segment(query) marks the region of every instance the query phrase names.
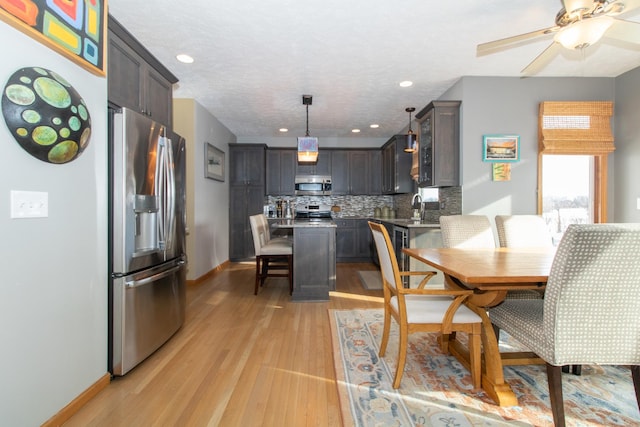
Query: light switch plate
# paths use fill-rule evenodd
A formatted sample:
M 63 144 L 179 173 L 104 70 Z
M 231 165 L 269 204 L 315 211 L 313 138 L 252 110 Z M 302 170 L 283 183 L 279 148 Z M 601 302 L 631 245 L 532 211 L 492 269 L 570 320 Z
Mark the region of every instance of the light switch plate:
M 48 217 L 48 192 L 18 191 L 11 190 L 11 218 L 17 219 L 28 218 L 35 218 Z

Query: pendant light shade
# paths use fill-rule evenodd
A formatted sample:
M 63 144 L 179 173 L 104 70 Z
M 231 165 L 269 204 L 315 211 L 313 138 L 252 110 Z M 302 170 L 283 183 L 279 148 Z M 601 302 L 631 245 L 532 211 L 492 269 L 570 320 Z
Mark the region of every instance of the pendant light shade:
M 313 137 L 307 136 L 305 137 L 298 137 L 298 162 L 307 163 L 313 163 L 317 162 L 318 156 L 318 137 Z
M 411 128 L 411 113 L 415 111 L 415 107 L 409 107 L 404 110 L 409 113 L 409 128 L 408 133 L 406 137 L 404 152 L 411 153 L 416 152 L 417 141 L 416 136 L 413 132 Z
M 306 133 L 305 137 L 297 137 L 298 145 L 298 163 L 313 163 L 317 162 L 319 149 L 318 138 L 316 137 L 311 137 L 309 133 L 309 126 L 308 109 L 312 102 L 312 95 L 302 95 L 302 104 L 306 106 L 306 116 L 307 120 L 306 125 Z

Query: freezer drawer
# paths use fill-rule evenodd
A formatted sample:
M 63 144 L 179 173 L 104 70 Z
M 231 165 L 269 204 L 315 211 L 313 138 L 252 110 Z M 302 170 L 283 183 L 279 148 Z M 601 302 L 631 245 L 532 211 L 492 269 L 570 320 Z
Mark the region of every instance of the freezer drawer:
M 124 375 L 161 346 L 182 326 L 185 316 L 186 295 L 185 282 L 186 270 L 184 261 L 177 260 L 134 274 L 122 278 L 114 279 L 112 286 L 112 312 L 111 373 L 115 375 Z

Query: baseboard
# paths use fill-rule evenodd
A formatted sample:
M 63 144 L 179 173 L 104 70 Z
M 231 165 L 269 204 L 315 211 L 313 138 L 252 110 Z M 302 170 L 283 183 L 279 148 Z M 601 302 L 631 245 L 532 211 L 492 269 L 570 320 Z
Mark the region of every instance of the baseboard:
M 216 274 L 220 272 L 229 266 L 230 262 L 228 260 L 224 262 L 203 275 L 199 277 L 194 280 L 187 280 L 186 283 L 188 286 L 191 285 L 197 285 L 201 283 L 210 278 Z
M 111 377 L 110 373 L 105 373 L 101 378 L 58 412 L 58 413 L 42 424 L 42 427 L 55 427 L 62 426 L 67 421 L 76 413 L 88 402 L 100 392 L 106 388 L 110 383 Z

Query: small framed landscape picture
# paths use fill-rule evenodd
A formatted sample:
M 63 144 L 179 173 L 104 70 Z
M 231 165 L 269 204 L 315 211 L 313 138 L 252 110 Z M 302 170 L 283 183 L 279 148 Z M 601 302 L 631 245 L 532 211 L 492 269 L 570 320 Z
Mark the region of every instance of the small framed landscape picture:
M 509 135 L 498 134 L 494 135 L 483 135 L 483 156 L 482 160 L 486 162 L 496 162 L 500 163 L 511 162 L 516 162 L 520 160 L 519 147 L 520 139 L 519 135 Z
M 207 178 L 225 182 L 225 153 L 206 141 L 205 144 L 205 177 Z

